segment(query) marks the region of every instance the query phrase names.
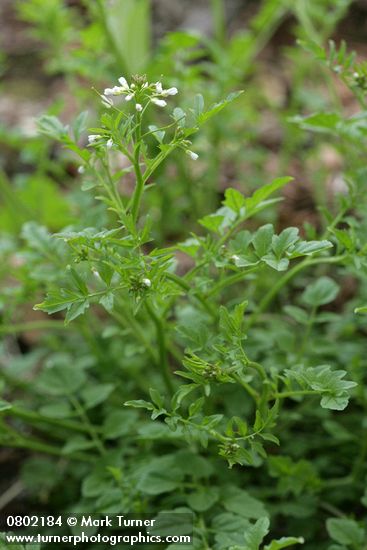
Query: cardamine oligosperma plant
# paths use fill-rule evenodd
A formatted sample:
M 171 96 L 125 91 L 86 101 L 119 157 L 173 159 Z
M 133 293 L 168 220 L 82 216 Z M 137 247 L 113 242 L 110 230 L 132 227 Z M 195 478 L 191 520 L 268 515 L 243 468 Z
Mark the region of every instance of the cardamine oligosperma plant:
M 328 364 L 309 364 L 304 358 L 312 326 L 321 319 L 320 308 L 334 299 L 339 288 L 330 277 L 319 277 L 300 294 L 304 309 L 289 305 L 287 313 L 306 327 L 292 366 L 284 369 L 277 359 L 269 368 L 269 346 L 263 352 L 251 343 L 251 331 L 266 313 L 270 304 L 297 274 L 324 264 L 343 264 L 347 253 L 336 250 L 329 238 L 340 219 L 340 213 L 329 221 L 328 228 L 320 238 L 303 239 L 295 226 L 277 232 L 270 222 L 254 229 L 253 218 L 259 219 L 279 201 L 279 191 L 293 179 L 284 176 L 260 187 L 250 196 L 245 196 L 235 188 L 227 188 L 220 209 L 201 218 L 197 230 L 187 235 L 187 239 L 169 247 L 157 248 L 154 242 L 154 219 L 144 205 L 144 197 L 154 190 L 154 177 L 164 160 L 171 154 L 187 154 L 187 162 L 195 162 L 198 157 L 190 139 L 202 126 L 241 94 L 232 94 L 223 101 L 206 109 L 202 95 L 196 96 L 192 108 L 169 107 L 180 93 L 175 87 L 165 89 L 160 82 L 149 83 L 144 76 L 133 76 L 129 82 L 122 76 L 117 85 L 100 93 L 103 109 L 100 126 L 90 130 L 87 148 L 78 145 L 85 128 L 85 114 L 81 114 L 72 128 L 64 126 L 54 117 L 42 117 L 39 122 L 40 130 L 63 143 L 79 157 L 84 190 L 92 190 L 110 211 L 113 227 L 100 230 L 86 227 L 83 231 L 66 230 L 56 236 L 69 247 L 70 261 L 59 283 L 52 285 L 44 301 L 34 307 L 48 313 L 65 312 L 65 324 L 87 313 L 90 308 L 103 308 L 144 350 L 146 374 L 137 373 L 133 393 L 124 406 L 147 409 L 158 425 L 166 424 L 190 448 L 202 447 L 204 453 L 217 453 L 231 467 L 258 467 L 282 445 L 277 423 L 282 422 L 282 404 L 289 399 L 299 403 L 317 397 L 321 408 L 340 411 L 347 407 L 350 391 L 357 383 L 346 379 L 346 372 Z M 268 520 L 261 519 L 249 528 L 245 537 L 256 536 L 259 544 L 268 531 Z M 277 278 L 261 288 L 262 298 L 258 300 L 257 280 L 277 271 Z M 158 109 L 167 119 L 162 125 L 150 124 Z M 190 267 L 183 270 L 178 260 L 183 254 L 190 259 Z M 282 548 L 303 540 L 284 539 Z M 237 549 L 250 548 L 247 538 L 243 545 L 231 546 Z

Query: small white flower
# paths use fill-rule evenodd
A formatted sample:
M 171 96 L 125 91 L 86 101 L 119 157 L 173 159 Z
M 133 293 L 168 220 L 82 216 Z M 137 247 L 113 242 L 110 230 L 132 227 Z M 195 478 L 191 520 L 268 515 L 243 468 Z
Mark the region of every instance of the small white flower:
M 89 144 L 94 144 L 99 138 L 100 140 L 102 136 L 100 135 L 96 135 L 92 134 L 88 136 L 88 140 Z
M 84 174 L 85 172 L 85 167 L 82 165 L 80 165 L 77 170 L 79 174 Z
M 238 255 L 235 254 L 231 256 L 231 260 L 235 262 L 239 261 L 240 259 Z
M 144 89 L 148 87 L 149 86 L 148 82 L 145 82 L 142 87 L 142 89 Z
M 113 105 L 113 100 L 104 95 L 101 96 L 102 102 L 102 104 L 107 108 L 111 108 Z
M 136 105 L 136 110 L 139 112 L 141 112 L 143 109 L 142 105 L 138 103 Z
M 99 273 L 96 268 L 92 267 L 92 270 L 93 274 L 97 279 L 101 279 L 101 277 Z
M 114 143 L 111 137 L 107 142 L 106 145 L 107 149 L 111 149 L 113 147 Z
M 155 97 L 153 97 L 151 101 L 158 106 L 163 107 L 165 107 L 167 104 L 165 100 L 159 99 Z
M 127 87 L 127 89 L 123 86 L 115 86 L 112 88 L 106 88 L 103 95 L 106 96 L 111 96 L 120 95 L 124 93 L 129 89 Z
M 196 153 L 190 150 L 188 150 L 185 152 L 189 155 L 192 160 L 197 160 L 199 157 L 200 156 Z
M 163 90 L 163 93 L 164 97 L 176 95 L 178 93 L 178 89 L 176 87 L 172 87 L 166 90 Z
M 147 278 L 143 278 L 142 280 L 142 284 L 148 288 L 150 288 L 152 283 L 151 284 L 151 280 Z
M 132 101 L 130 100 L 134 97 L 134 93 L 129 93 L 131 94 L 126 95 L 125 100 L 128 101 Z
M 158 94 L 162 94 L 163 92 L 162 83 L 160 82 L 156 82 L 155 87 L 156 87 L 156 91 Z
M 118 82 L 120 83 L 121 87 L 125 89 L 126 90 L 130 89 L 129 88 L 129 86 L 127 80 L 123 77 L 122 76 L 118 78 Z

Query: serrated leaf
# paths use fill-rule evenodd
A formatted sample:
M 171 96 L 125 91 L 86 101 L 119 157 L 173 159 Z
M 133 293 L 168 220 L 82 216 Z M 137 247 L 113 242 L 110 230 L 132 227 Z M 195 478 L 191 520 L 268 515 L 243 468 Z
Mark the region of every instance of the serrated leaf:
M 295 378 L 302 387 L 307 387 L 319 392 L 322 398 L 321 403 L 321 407 L 335 410 L 343 410 L 347 405 L 349 397 L 349 390 L 357 385 L 354 381 L 344 380 L 347 371 L 341 370 L 337 370 L 333 371 L 329 365 L 322 365 L 315 367 L 301 367 L 291 370 L 285 370 L 286 374 L 291 378 Z
M 86 309 L 88 309 L 90 304 L 87 300 L 85 300 L 81 301 L 75 302 L 68 307 L 68 310 L 65 319 L 65 323 L 66 325 L 79 316 L 85 313 Z
M 344 410 L 347 406 L 349 401 L 349 397 L 347 396 L 339 397 L 335 396 L 325 395 L 321 400 L 320 404 L 322 408 L 333 410 L 337 410 L 339 411 Z

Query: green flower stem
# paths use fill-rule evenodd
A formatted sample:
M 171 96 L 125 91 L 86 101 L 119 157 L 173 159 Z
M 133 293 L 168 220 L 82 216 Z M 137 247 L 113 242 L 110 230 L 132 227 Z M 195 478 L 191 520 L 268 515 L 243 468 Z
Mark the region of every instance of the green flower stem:
M 159 353 L 159 358 L 158 365 L 161 371 L 162 377 L 165 383 L 167 390 L 171 396 L 174 392 L 173 384 L 171 378 L 171 374 L 168 362 L 164 323 L 162 321 L 157 315 L 154 309 L 149 300 L 146 300 L 145 303 L 146 309 L 156 328 L 157 334 L 157 341 Z
M 140 152 L 142 140 L 141 136 L 141 132 L 142 114 L 138 112 L 136 114 L 136 121 L 137 119 L 135 135 L 136 143 L 134 153 L 134 159 L 133 164 L 136 180 L 136 184 L 132 199 L 132 208 L 131 210 L 134 223 L 136 223 L 138 219 L 141 201 L 143 193 L 144 187 L 144 181 L 143 176 L 140 165 Z
M 132 209 L 131 209 L 133 220 L 136 224 L 138 218 L 140 207 L 141 200 L 144 188 L 144 182 L 143 177 L 140 166 L 139 159 L 139 148 L 137 148 L 137 157 L 135 157 L 134 165 L 134 169 L 136 177 L 136 185 L 133 196 L 132 201 Z

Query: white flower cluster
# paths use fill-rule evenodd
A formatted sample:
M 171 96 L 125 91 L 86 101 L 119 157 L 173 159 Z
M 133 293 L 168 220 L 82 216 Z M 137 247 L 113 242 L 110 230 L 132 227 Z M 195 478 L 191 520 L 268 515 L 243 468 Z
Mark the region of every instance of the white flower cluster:
M 130 85 L 125 77 L 121 76 L 118 80 L 119 85 L 116 85 L 110 88 L 105 88 L 101 96 L 102 103 L 106 108 L 110 108 L 114 106 L 114 97 L 123 96 L 125 101 L 135 103 L 135 109 L 137 113 L 142 113 L 150 103 L 154 104 L 160 107 L 165 107 L 167 103 L 166 99 L 171 96 L 177 95 L 178 91 L 176 87 L 172 87 L 165 89 L 160 81 L 152 83 L 148 83 L 145 76 L 133 76 Z M 107 150 L 116 147 L 116 145 L 113 140 L 101 135 L 95 134 L 88 135 L 89 146 L 105 146 Z M 198 159 L 199 155 L 189 149 L 191 142 L 186 140 L 182 142 L 181 146 L 189 157 L 194 161 Z
M 113 97 L 124 95 L 127 102 L 135 99 L 135 107 L 138 112 L 142 111 L 143 107 L 141 103 L 140 104 L 141 98 L 145 98 L 156 105 L 164 108 L 167 104 L 164 98 L 175 95 L 179 92 L 175 86 L 167 89 L 163 89 L 162 83 L 158 82 L 150 84 L 145 81 L 141 83 L 136 83 L 134 82 L 129 85 L 125 77 L 120 77 L 118 81 L 120 85 L 105 89 L 101 97 L 102 99 L 102 103 L 105 107 L 110 108 L 113 106 Z

